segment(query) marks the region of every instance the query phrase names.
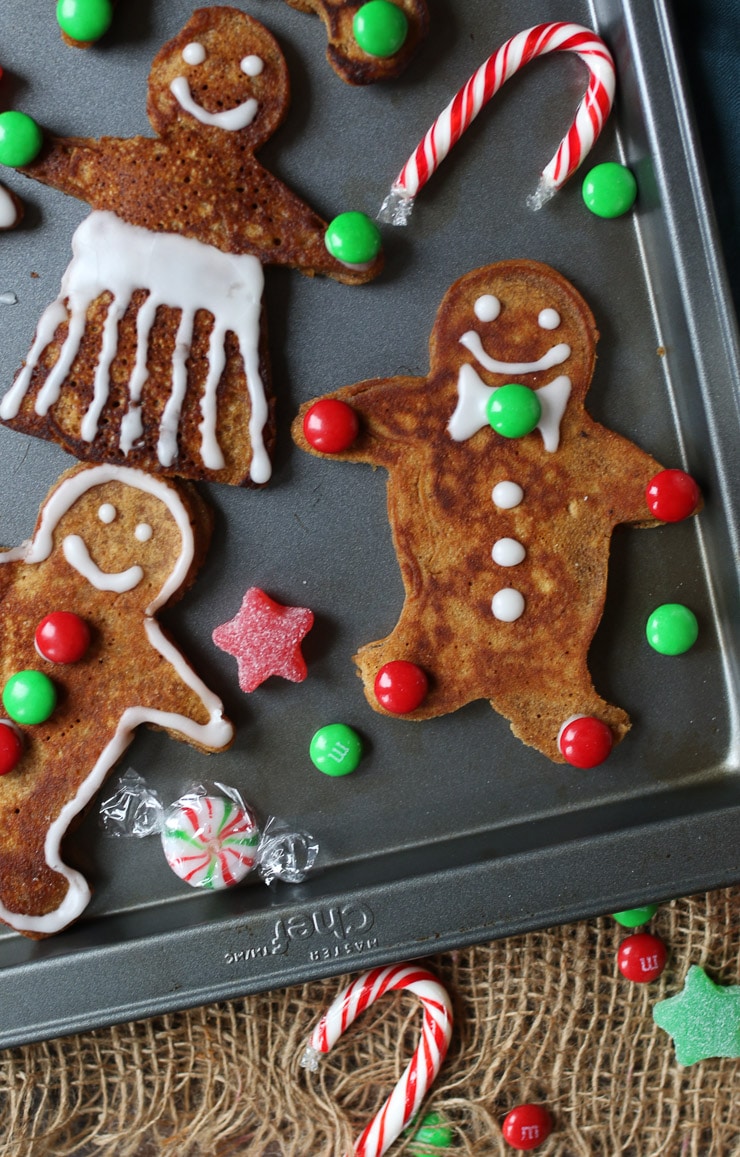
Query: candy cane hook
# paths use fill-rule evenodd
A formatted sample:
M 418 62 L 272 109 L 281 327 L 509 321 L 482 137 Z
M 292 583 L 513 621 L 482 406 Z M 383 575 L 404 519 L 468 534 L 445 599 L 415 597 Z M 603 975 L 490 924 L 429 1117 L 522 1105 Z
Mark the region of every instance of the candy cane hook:
M 327 1053 L 360 1013 L 386 992 L 406 989 L 420 998 L 423 1008 L 423 1022 L 421 1038 L 412 1058 L 398 1083 L 382 1107 L 366 1128 L 347 1157 L 381 1157 L 393 1143 L 416 1114 L 429 1087 L 436 1077 L 449 1047 L 452 1029 L 452 1009 L 448 993 L 430 972 L 413 964 L 401 964 L 371 970 L 362 974 L 339 994 L 316 1025 L 301 1061 L 302 1066 L 314 1071 L 318 1068 L 319 1054 Z
M 558 51 L 577 53 L 589 70 L 588 86 L 571 125 L 552 159 L 542 172 L 538 188 L 528 203 L 534 208 L 540 208 L 565 182 L 581 163 L 597 139 L 613 104 L 615 84 L 615 68 L 613 59 L 604 41 L 592 31 L 575 23 L 554 22 L 541 24 L 519 33 L 504 43 L 471 77 L 436 120 L 408 160 L 394 182 L 378 214 L 380 220 L 396 225 L 406 225 L 412 211 L 414 198 L 482 108 L 512 75 L 534 58 Z

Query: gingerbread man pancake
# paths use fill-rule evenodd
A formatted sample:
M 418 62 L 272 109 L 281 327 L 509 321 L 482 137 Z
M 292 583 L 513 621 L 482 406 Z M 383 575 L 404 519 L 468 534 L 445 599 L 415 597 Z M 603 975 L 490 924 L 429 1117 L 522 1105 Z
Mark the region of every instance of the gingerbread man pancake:
M 330 256 L 324 241 L 327 224 L 255 159 L 254 152 L 272 135 L 286 115 L 289 95 L 288 68 L 277 42 L 260 23 L 236 9 L 218 6 L 199 10 L 154 59 L 149 80 L 148 113 L 156 137 L 83 139 L 51 137 L 37 160 L 23 170 L 27 175 L 88 202 L 94 211 L 77 230 L 60 294 L 42 316 L 26 363 L 0 404 L 0 419 L 13 428 L 60 443 L 79 458 L 138 466 L 160 474 L 241 484 L 263 485 L 270 477 L 274 426 L 262 306 L 264 264 L 281 264 L 358 285 L 380 272 L 382 254 L 366 266 L 348 266 Z
M 405 602 L 397 625 L 387 638 L 366 644 L 355 657 L 370 706 L 383 713 L 375 692 L 376 674 L 388 663 L 403 659 L 419 667 L 430 680 L 427 698 L 405 717 L 420 720 L 451 712 L 482 697 L 511 722 L 514 734 L 555 761 L 564 762 L 557 740 L 563 723 L 580 715 L 606 723 L 616 743 L 630 728 L 624 710 L 605 702 L 594 689 L 586 662 L 589 647 L 603 612 L 611 534 L 618 523 L 654 524 L 645 500 L 645 486 L 661 468 L 654 458 L 589 416 L 583 405 L 593 372 L 598 334 L 589 308 L 570 283 L 549 267 L 525 260 L 500 262 L 474 271 L 454 283 L 443 300 L 431 335 L 429 376 L 376 379 L 347 387 L 329 396 L 350 405 L 360 420 L 357 440 L 334 456 L 388 469 L 388 510 L 405 589 Z M 498 432 L 490 416 L 506 397 L 533 409 L 529 428 Z M 303 428 L 309 402 L 294 423 L 295 442 L 314 453 Z
M 18 762 L 0 778 L 0 919 L 27 936 L 40 937 L 60 931 L 82 913 L 91 893 L 85 878 L 62 861 L 61 841 L 125 751 L 139 724 L 148 724 L 207 752 L 228 748 L 234 733 L 217 696 L 207 688 L 156 621 L 154 612 L 177 599 L 191 582 L 204 556 L 210 533 L 210 514 L 192 488 L 133 469 L 104 465 L 76 468 L 61 477 L 42 506 L 32 539 L 16 549 L 0 553 L 1 679 L 3 690 L 3 740 L 11 733 L 21 739 Z

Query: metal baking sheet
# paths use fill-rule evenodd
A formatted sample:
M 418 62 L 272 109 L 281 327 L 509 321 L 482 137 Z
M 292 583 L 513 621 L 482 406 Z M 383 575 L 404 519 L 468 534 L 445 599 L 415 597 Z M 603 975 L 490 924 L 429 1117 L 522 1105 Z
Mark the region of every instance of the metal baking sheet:
M 529 65 L 496 96 L 420 196 L 408 230 L 384 229 L 388 261 L 383 279 L 358 289 L 275 269 L 267 270 L 267 304 L 280 429 L 274 482 L 262 493 L 204 486 L 218 521 L 212 552 L 197 584 L 165 621 L 205 680 L 220 693 L 239 730 L 232 751 L 210 758 L 153 732 L 139 735 L 124 759 L 171 801 L 191 782 L 213 777 L 238 787 L 263 816 L 276 815 L 314 832 L 321 844 L 320 869 L 303 886 L 267 888 L 257 881 L 226 894 L 204 895 L 185 887 L 168 871 L 157 840 L 111 840 L 100 833 L 96 806 L 66 850 L 96 889 L 86 916 L 64 934 L 37 944 L 6 930 L 0 933 L 0 1045 L 11 1045 L 441 950 L 725 884 L 740 879 L 738 744 L 738 346 L 667 7 L 661 0 L 571 0 L 566 17 L 597 28 L 615 51 L 620 77 L 618 105 L 589 161 L 622 158 L 635 169 L 641 193 L 635 214 L 610 222 L 585 212 L 577 178 L 537 214 L 525 202 L 581 99 L 585 73 L 575 58 L 558 54 Z M 598 689 L 631 712 L 634 730 L 603 767 L 590 773 L 556 765 L 519 743 L 485 702 L 423 725 L 379 717 L 368 708 L 350 658 L 358 645 L 389 632 L 402 605 L 402 586 L 386 520 L 384 471 L 312 459 L 291 446 L 288 424 L 303 399 L 369 376 L 426 372 L 428 335 L 443 293 L 456 277 L 482 264 L 512 256 L 544 260 L 572 279 L 590 304 L 601 332 L 598 366 L 587 404 L 592 414 L 666 462 L 689 469 L 701 483 L 707 504 L 699 519 L 645 533 L 621 528 L 614 537 L 607 608 L 589 659 Z M 558 1 L 431 0 L 432 34 L 411 68 L 398 82 L 350 90 L 328 69 L 322 24 L 276 0 L 243 0 L 240 6 L 268 24 L 283 44 L 293 80 L 293 111 L 260 158 L 328 219 L 349 207 L 374 214 L 402 162 L 456 89 L 496 46 L 528 25 L 564 17 Z M 189 0 L 129 0 L 106 40 L 83 54 L 62 46 L 46 0 L 5 0 L 0 9 L 4 99 L 64 135 L 146 135 L 146 78 L 151 57 L 191 14 Z M 0 386 L 4 391 L 29 347 L 36 321 L 58 288 L 85 205 L 8 173 L 2 177 L 28 204 L 24 227 L 0 238 L 0 292 L 15 292 L 18 305 L 0 305 Z M 310 676 L 298 685 L 274 679 L 248 697 L 239 692 L 234 661 L 209 641 L 213 627 L 231 617 L 251 584 L 286 603 L 312 607 L 317 621 L 304 646 Z M 15 545 L 30 533 L 39 503 L 70 459 L 53 446 L 0 429 L 0 541 Z M 308 741 L 317 727 L 339 719 L 358 729 L 368 748 L 360 770 L 343 780 L 324 777 L 308 762 Z M 653 606 L 670 599 L 688 603 L 701 621 L 700 641 L 689 654 L 671 661 L 645 644 L 642 623 Z

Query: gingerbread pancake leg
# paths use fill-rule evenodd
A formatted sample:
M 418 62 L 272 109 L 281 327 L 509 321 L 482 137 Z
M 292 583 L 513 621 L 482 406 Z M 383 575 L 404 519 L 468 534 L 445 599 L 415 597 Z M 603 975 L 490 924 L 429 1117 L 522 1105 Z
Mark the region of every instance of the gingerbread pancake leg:
M 612 733 L 615 744 L 624 738 L 631 726 L 629 717 L 624 710 L 605 701 L 595 690 L 585 663 L 578 663 L 574 665 L 561 664 L 532 672 L 531 681 L 525 685 L 520 680 L 513 694 L 509 689 L 512 684 L 502 671 L 496 692 L 489 697 L 492 708 L 509 720 L 512 732 L 526 744 L 536 748 L 555 762 L 565 762 L 558 746 L 558 736 L 564 723 L 576 716 L 591 716 L 607 724 Z

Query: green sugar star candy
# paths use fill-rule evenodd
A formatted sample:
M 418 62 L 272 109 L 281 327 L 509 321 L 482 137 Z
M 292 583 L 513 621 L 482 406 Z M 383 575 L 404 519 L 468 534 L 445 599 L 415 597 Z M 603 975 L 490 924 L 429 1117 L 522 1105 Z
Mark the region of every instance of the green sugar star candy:
M 740 986 L 723 986 L 715 984 L 698 965 L 691 965 L 681 993 L 657 1003 L 653 1010 L 653 1021 L 673 1038 L 677 1063 L 687 1066 L 708 1058 L 723 1057 L 740 1058 Z

